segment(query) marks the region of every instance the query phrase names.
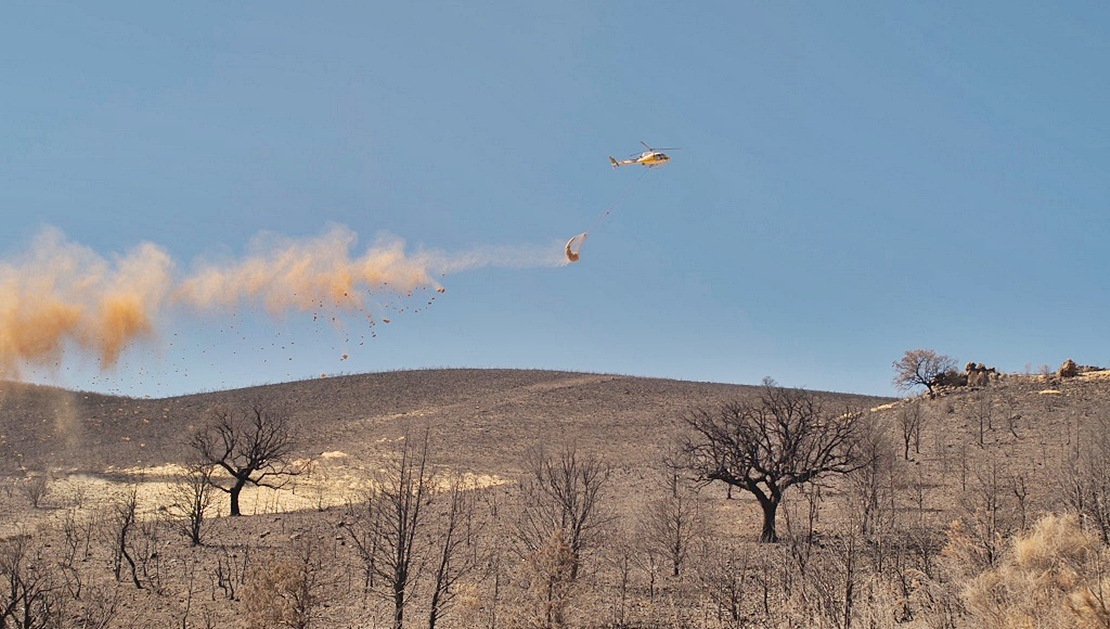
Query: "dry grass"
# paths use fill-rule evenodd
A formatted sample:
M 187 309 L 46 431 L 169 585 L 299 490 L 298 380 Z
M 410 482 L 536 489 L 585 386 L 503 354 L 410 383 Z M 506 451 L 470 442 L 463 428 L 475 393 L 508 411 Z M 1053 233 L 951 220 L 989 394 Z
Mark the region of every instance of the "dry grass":
M 990 629 L 1019 629 L 1029 627 L 1048 629 L 1100 629 L 1110 626 L 1110 577 L 1106 573 L 1110 560 L 1110 549 L 1101 547 L 1098 536 L 1081 528 L 1076 517 L 1049 514 L 1038 522 L 1030 532 L 1014 537 L 1007 553 L 997 565 L 983 572 L 966 585 L 963 593 L 974 622 L 979 626 Z
M 247 489 L 241 498 L 245 518 L 217 518 L 210 523 L 212 544 L 191 554 L 181 539 L 162 540 L 161 554 L 179 576 L 166 587 L 182 596 L 189 567 L 194 565 L 210 599 L 223 593 L 211 580 L 214 565 L 228 566 L 262 554 L 277 556 L 306 530 L 332 540 L 349 502 L 359 501 L 409 425 L 429 428 L 434 462 L 446 474 L 464 474 L 500 526 L 511 524 L 510 509 L 525 452 L 536 446 L 575 442 L 582 451 L 606 460 L 613 468 L 605 505 L 614 520 L 633 523 L 658 496 L 657 466 L 679 430 L 678 417 L 688 408 L 753 395 L 753 387 L 561 372 L 500 370 L 428 370 L 338 377 L 156 400 L 128 399 L 25 385 L 0 385 L 0 441 L 8 486 L 30 473 L 51 475 L 49 490 L 40 509 L 32 509 L 18 491 L 0 492 L 0 538 L 41 530 L 60 530 L 67 516 L 96 521 L 131 485 L 138 485 L 140 518 L 153 523 L 162 517 L 172 483 L 190 456 L 184 437 L 204 423 L 206 410 L 217 404 L 247 404 L 260 399 L 288 404 L 299 432 L 297 455 L 307 471 L 280 490 Z M 1042 513 L 1065 510 L 1060 491 L 1061 474 L 1090 420 L 1105 415 L 1110 399 L 1110 377 L 1087 374 L 1064 380 L 1034 376 L 1007 376 L 983 391 L 963 390 L 921 401 L 923 421 L 921 448 L 904 461 L 900 446 L 892 458 L 893 519 L 900 527 L 921 526 L 926 537 L 938 535 L 950 521 L 980 513 L 993 486 L 1001 550 L 1008 536 L 1023 533 Z M 756 551 L 760 512 L 751 498 L 738 492 L 728 501 L 722 487 L 708 486 L 699 493 L 709 539 L 761 567 L 788 555 Z M 643 572 L 635 569 L 625 614 L 660 624 L 668 614 L 700 624 L 707 616 L 683 617 L 702 597 L 682 595 L 685 582 L 660 583 L 664 597 L 647 606 Z M 832 480 L 823 486 L 813 531 L 834 552 L 853 515 L 854 486 Z M 899 600 L 887 584 L 860 581 L 884 601 L 869 614 L 916 605 L 917 622 L 897 626 L 923 626 L 929 606 L 943 600 L 943 583 L 917 575 L 909 599 Z M 870 408 L 875 425 L 895 432 L 905 400 L 821 393 L 830 406 Z M 619 547 L 615 541 L 598 554 L 591 582 L 598 594 L 580 594 L 605 610 L 612 602 L 612 557 Z M 137 613 L 151 613 L 176 626 L 174 601 L 132 592 L 125 601 Z M 489 611 L 487 586 L 464 585 L 466 607 L 475 619 Z M 360 626 L 383 622 L 374 609 L 359 607 L 334 626 Z M 787 498 L 782 516 L 804 523 L 807 503 L 796 492 Z M 603 618 L 584 606 L 568 616 L 584 622 Z M 226 514 L 226 495 L 215 494 L 216 515 Z M 219 619 L 237 607 L 204 609 Z M 342 586 L 357 593 L 357 581 Z M 344 548 L 329 551 L 342 558 Z

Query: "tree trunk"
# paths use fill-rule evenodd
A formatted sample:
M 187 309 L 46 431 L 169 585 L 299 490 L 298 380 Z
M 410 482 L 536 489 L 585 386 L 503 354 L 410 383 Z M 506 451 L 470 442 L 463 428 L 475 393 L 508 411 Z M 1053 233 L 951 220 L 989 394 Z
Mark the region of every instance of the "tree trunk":
M 239 497 L 242 490 L 246 483 L 246 479 L 237 479 L 235 483 L 231 488 L 229 492 L 230 498 L 230 516 L 239 516 L 241 515 L 239 503 Z
M 779 501 L 772 498 L 760 498 L 760 502 L 763 512 L 763 524 L 760 539 L 760 543 L 776 543 L 778 539 L 775 528 L 776 514 Z
M 438 602 L 439 594 L 438 592 L 434 594 L 429 614 L 428 629 L 435 629 L 439 615 Z
M 405 594 L 403 584 L 400 588 L 394 583 L 394 610 L 393 629 L 402 629 L 404 620 Z

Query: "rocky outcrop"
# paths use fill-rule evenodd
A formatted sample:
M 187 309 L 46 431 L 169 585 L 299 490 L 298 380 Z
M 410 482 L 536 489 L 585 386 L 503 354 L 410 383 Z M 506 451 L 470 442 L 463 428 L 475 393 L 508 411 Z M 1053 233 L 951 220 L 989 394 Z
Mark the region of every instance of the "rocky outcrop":
M 998 379 L 1000 375 L 994 367 L 987 367 L 980 363 L 968 362 L 963 373 L 953 370 L 936 375 L 931 382 L 931 388 L 943 390 L 964 387 L 986 387 L 993 381 Z
M 967 386 L 968 382 L 966 373 L 960 373 L 954 370 L 951 370 L 946 372 L 938 374 L 933 378 L 931 384 L 933 388 L 950 388 Z
M 1056 372 L 1057 378 L 1069 378 L 1078 376 L 1080 372 L 1080 367 L 1071 359 L 1069 358 L 1063 362 Z
M 997 379 L 999 375 L 997 371 L 994 367 L 987 367 L 982 364 L 968 362 L 965 366 L 965 373 L 967 380 L 967 386 L 978 387 L 984 387 L 989 385 L 992 380 Z

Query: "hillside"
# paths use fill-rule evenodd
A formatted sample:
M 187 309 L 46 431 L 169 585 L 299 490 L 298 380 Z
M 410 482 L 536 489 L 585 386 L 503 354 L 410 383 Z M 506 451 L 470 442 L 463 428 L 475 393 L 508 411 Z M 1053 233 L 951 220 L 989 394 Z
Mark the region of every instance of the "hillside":
M 158 470 L 190 459 L 186 440 L 216 407 L 244 408 L 258 401 L 288 409 L 297 438 L 296 457 L 316 461 L 335 483 L 355 481 L 391 451 L 392 444 L 407 428 L 430 431 L 434 459 L 443 467 L 510 479 L 520 474 L 523 455 L 532 446 L 572 443 L 627 475 L 629 491 L 673 443 L 684 410 L 757 395 L 760 387 L 609 375 L 531 370 L 446 369 L 386 372 L 290 382 L 162 399 L 126 398 L 15 383 L 0 386 L 0 444 L 4 473 L 15 476 L 39 473 L 62 477 L 75 473 L 101 475 L 114 470 Z M 1007 375 L 984 388 L 956 388 L 936 397 L 898 399 L 819 392 L 818 397 L 832 407 L 873 409 L 872 421 L 883 428 L 885 445 L 915 481 L 927 487 L 938 512 L 952 512 L 958 506 L 944 499 L 955 491 L 966 491 L 986 466 L 1028 485 L 1030 503 L 1051 510 L 1059 468 L 1066 462 L 1086 426 L 1110 407 L 1110 372 L 1096 372 L 1065 380 L 1033 375 Z M 911 404 L 920 407 L 921 436 L 906 461 L 902 451 L 901 416 Z
M 1070 378 L 1036 375 L 1004 375 L 984 387 L 959 387 L 944 391 L 934 398 L 925 396 L 901 400 L 875 413 L 884 422 L 898 450 L 902 449 L 901 421 L 904 410 L 920 404 L 922 427 L 919 453 L 911 448 L 906 474 L 934 489 L 937 510 L 953 518 L 961 509 L 954 497 L 977 489 L 984 483 L 998 483 L 1000 493 L 1010 494 L 1001 500 L 1006 510 L 1017 507 L 1012 501 L 1015 484 L 1019 484 L 1031 513 L 1062 509 L 1061 487 L 1068 482 L 1065 475 L 1086 442 L 1110 420 L 1110 371 L 1097 371 Z
M 0 391 L 0 443 L 9 452 L 8 463 L 18 461 L 27 471 L 101 471 L 105 468 L 182 462 L 184 437 L 203 421 L 208 410 L 219 405 L 242 407 L 258 401 L 287 407 L 299 436 L 297 452 L 308 459 L 325 452 L 342 451 L 355 458 L 373 457 L 380 439 L 397 437 L 407 422 L 429 427 L 446 463 L 480 471 L 505 472 L 514 470 L 521 453 L 535 443 L 574 440 L 587 449 L 609 452 L 617 466 L 647 462 L 669 437 L 679 413 L 692 406 L 752 395 L 754 387 L 609 375 L 523 370 L 452 369 L 401 371 L 326 378 L 153 400 L 117 397 L 8 383 Z M 840 394 L 822 394 L 839 405 L 876 406 L 890 399 Z
M 968 579 L 1000 561 L 1011 537 L 1028 532 L 1043 513 L 1076 511 L 1081 491 L 1097 491 L 1110 449 L 1110 372 L 1093 372 L 1073 378 L 1006 374 L 981 387 L 957 387 L 933 396 L 898 399 L 823 392 L 814 394 L 828 409 L 865 408 L 865 437 L 874 464 L 850 474 L 788 491 L 780 513 L 781 544 L 757 544 L 761 511 L 750 493 L 713 486 L 664 485 L 659 462 L 683 429 L 678 419 L 686 410 L 738 399 L 754 400 L 761 387 L 549 371 L 454 369 L 387 372 L 294 382 L 162 399 L 131 399 L 13 383 L 0 387 L 0 437 L 5 473 L 0 498 L 0 549 L 22 548 L 20 540 L 42 540 L 35 556 L 59 562 L 58 584 L 78 576 L 93 589 L 71 605 L 88 612 L 116 596 L 115 626 L 235 626 L 252 613 L 242 591 L 296 551 L 318 563 L 325 626 L 353 627 L 388 624 L 388 600 L 358 586 L 364 565 L 354 536 L 370 484 L 409 431 L 429 430 L 432 463 L 442 471 L 465 472 L 474 489 L 475 542 L 485 567 L 469 576 L 458 610 L 444 627 L 535 626 L 537 564 L 521 545 L 521 517 L 533 506 L 519 480 L 527 477 L 525 454 L 538 445 L 553 453 L 567 444 L 612 469 L 601 495 L 604 532 L 592 539 L 579 589 L 565 591 L 567 626 L 818 626 L 841 627 L 845 615 L 873 627 L 978 627 L 963 597 Z M 244 518 L 212 517 L 227 514 L 226 495 L 216 494 L 203 547 L 191 550 L 176 532 L 168 508 L 190 453 L 185 440 L 219 406 L 242 408 L 260 402 L 287 410 L 297 437 L 294 456 L 309 464 L 306 473 L 281 490 L 255 489 L 244 493 Z M 109 552 L 122 502 L 134 491 L 139 525 L 133 534 L 141 589 L 108 569 L 121 556 Z M 669 575 L 652 540 L 662 504 L 671 520 L 688 526 L 681 574 Z M 93 543 L 79 566 L 56 557 L 76 536 Z M 29 502 L 35 479 L 48 479 L 37 507 Z M 426 614 L 426 590 L 417 589 L 416 609 Z M 298 544 L 302 538 L 317 540 L 315 551 Z M 918 433 L 908 430 L 909 417 L 916 418 Z

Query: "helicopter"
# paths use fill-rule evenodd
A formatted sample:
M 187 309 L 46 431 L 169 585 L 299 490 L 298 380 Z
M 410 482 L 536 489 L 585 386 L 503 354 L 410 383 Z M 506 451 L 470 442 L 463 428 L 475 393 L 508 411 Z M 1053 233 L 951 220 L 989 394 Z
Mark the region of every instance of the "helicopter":
M 609 158 L 610 163 L 614 169 L 624 165 L 633 165 L 638 164 L 651 168 L 665 164 L 671 158 L 662 151 L 669 150 L 680 150 L 676 147 L 664 148 L 657 149 L 649 146 L 644 141 L 639 142 L 647 149 L 638 155 L 634 154 L 628 159 L 618 161 L 611 156 Z

